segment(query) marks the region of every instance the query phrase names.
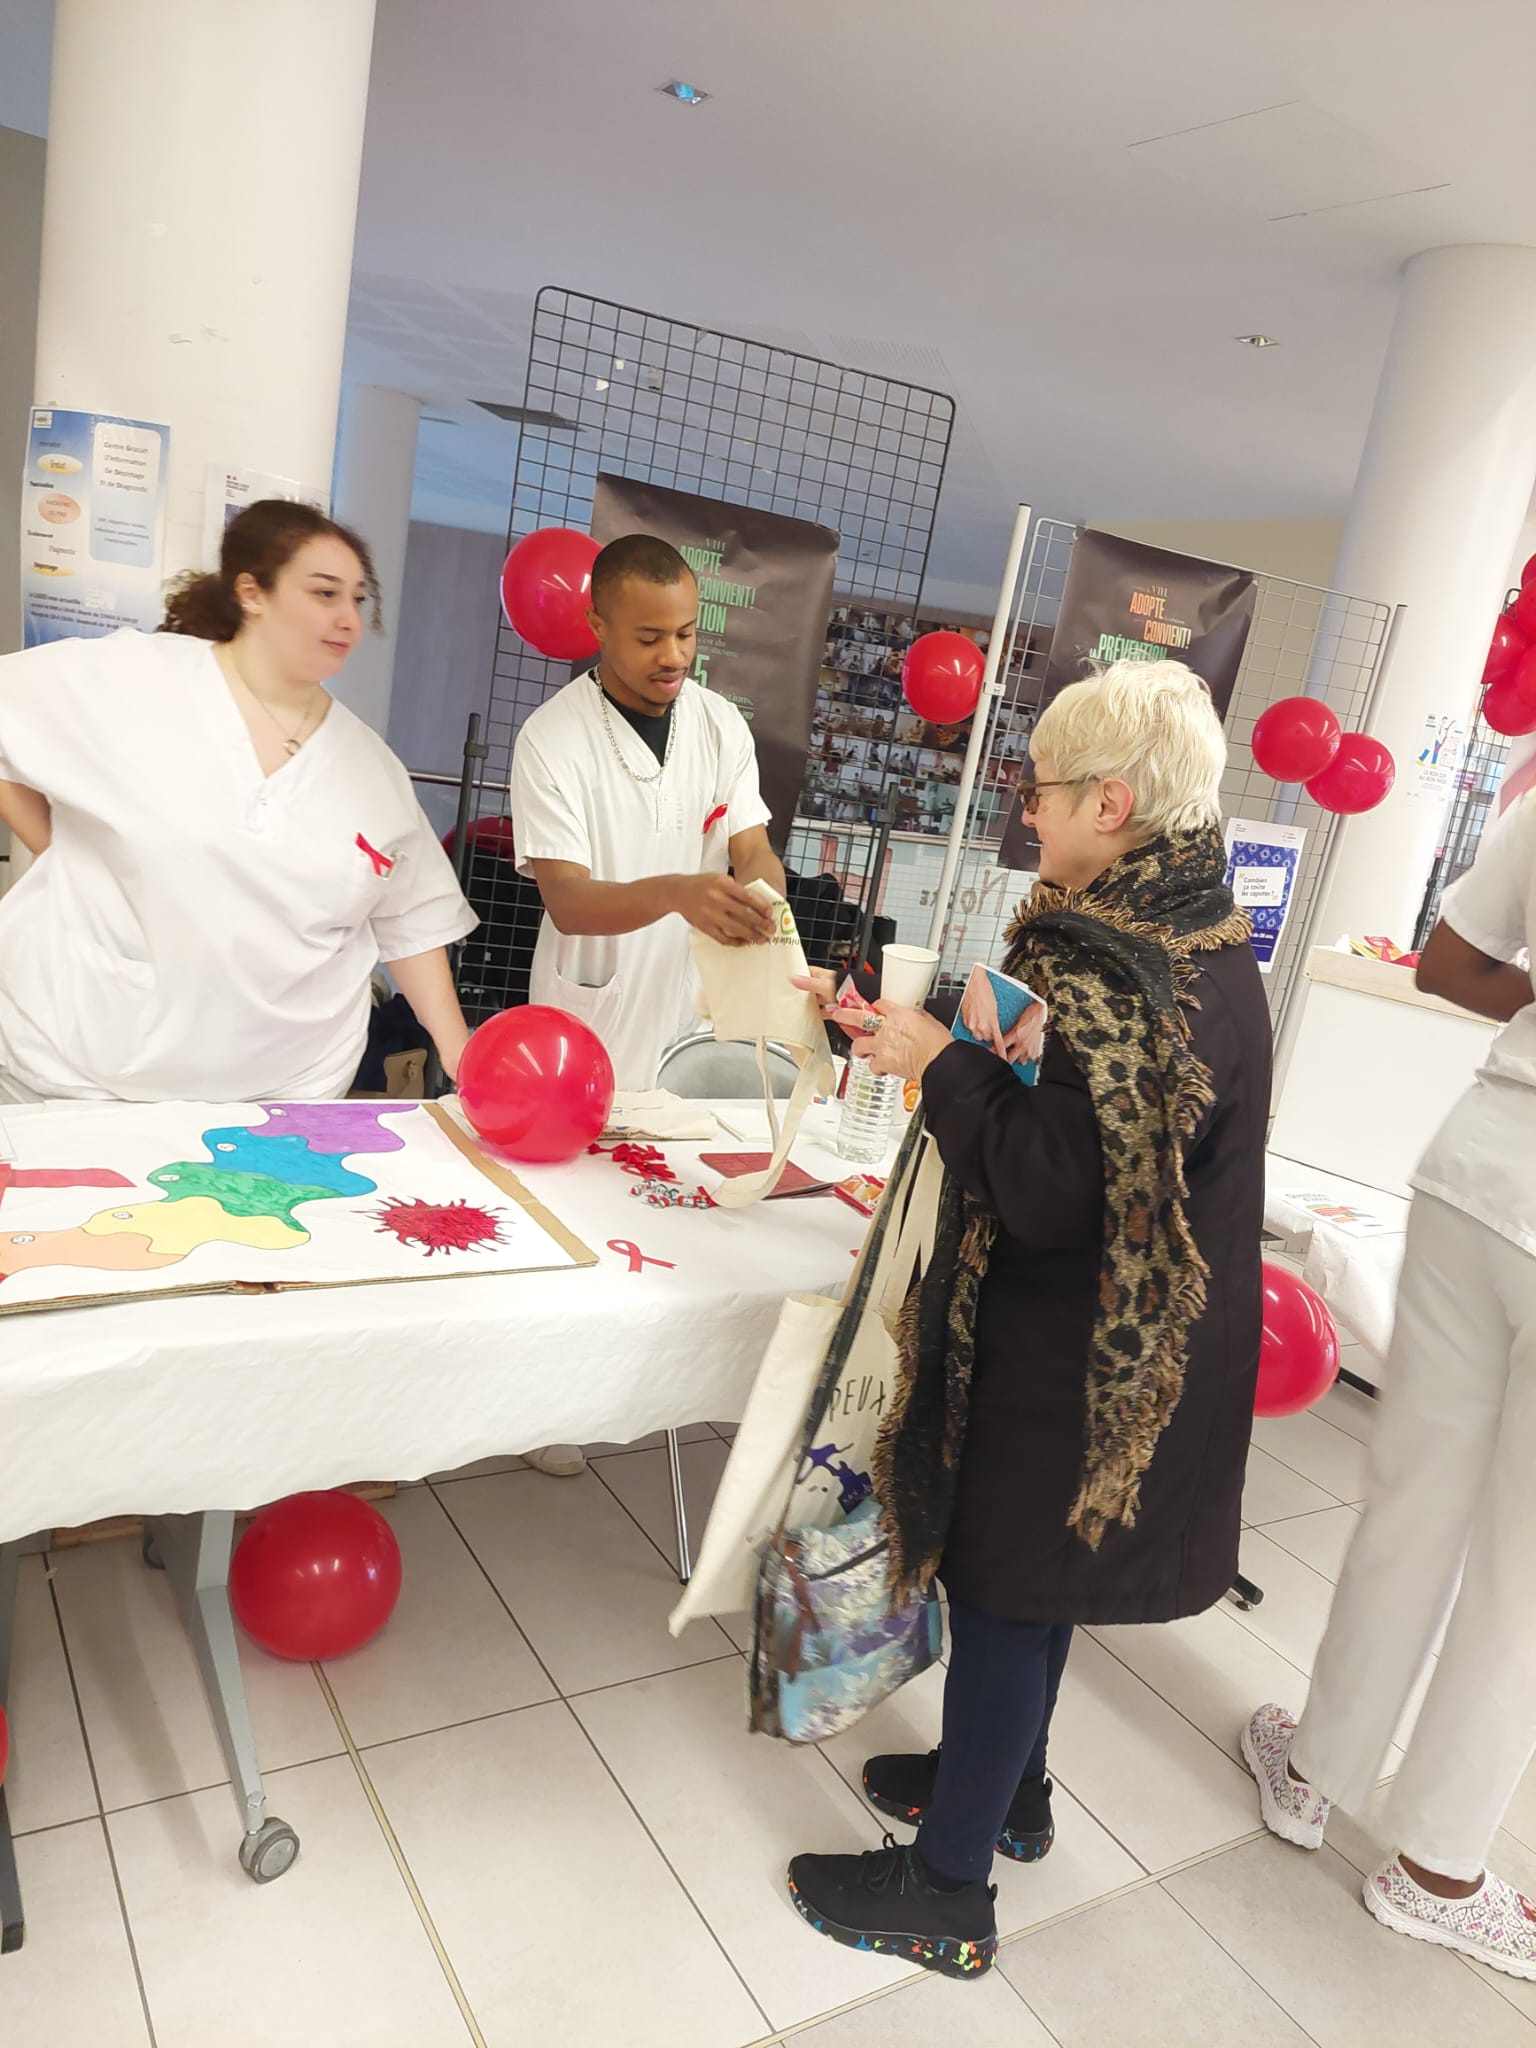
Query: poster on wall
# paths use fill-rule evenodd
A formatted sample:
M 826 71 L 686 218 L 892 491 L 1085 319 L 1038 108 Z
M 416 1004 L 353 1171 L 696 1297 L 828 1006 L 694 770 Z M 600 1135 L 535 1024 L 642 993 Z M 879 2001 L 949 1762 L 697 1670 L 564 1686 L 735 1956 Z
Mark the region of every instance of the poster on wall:
M 213 462 L 207 466 L 201 565 L 208 571 L 218 568 L 223 533 L 230 522 L 251 504 L 270 498 L 302 503 L 324 513 L 329 513 L 329 494 L 326 490 L 285 477 L 246 468 L 229 468 Z
M 170 433 L 167 426 L 86 412 L 44 407 L 31 409 L 19 533 L 24 648 L 36 647 L 62 638 L 99 636 L 126 626 L 154 631 L 162 617 L 165 492 Z
M 1411 801 L 1431 802 L 1447 808 L 1459 784 L 1467 752 L 1469 735 L 1465 721 L 1455 713 L 1433 709 L 1426 713 L 1419 747 L 1410 763 L 1403 794 Z
M 1294 896 L 1306 834 L 1303 828 L 1258 821 L 1232 819 L 1226 823 L 1227 880 L 1239 908 L 1247 910 L 1253 924 L 1252 946 L 1262 974 L 1272 972 Z
M 1102 666 L 1126 659 L 1182 661 L 1208 682 L 1219 716 L 1226 718 L 1256 605 L 1256 579 L 1253 572 L 1084 529 L 1075 538 L 1048 658 L 1040 705 L 1042 712 L 1062 689 Z M 1016 803 L 1003 834 L 998 864 L 1015 869 L 1032 869 L 1039 841 Z
M 773 815 L 768 834 L 777 852 L 784 851 L 802 787 L 832 598 L 839 535 L 818 524 L 615 475 L 597 476 L 590 533 L 601 545 L 638 531 L 662 538 L 681 550 L 700 582 L 696 678 L 737 706 L 753 730 L 763 797 Z

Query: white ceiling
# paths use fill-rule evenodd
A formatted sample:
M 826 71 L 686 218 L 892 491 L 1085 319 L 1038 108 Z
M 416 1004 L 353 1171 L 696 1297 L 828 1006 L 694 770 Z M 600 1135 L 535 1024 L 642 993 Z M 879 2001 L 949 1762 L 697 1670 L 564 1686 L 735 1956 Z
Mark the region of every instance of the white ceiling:
M 956 396 L 960 421 L 932 566 L 945 582 L 992 582 L 1011 504 L 1023 496 L 1044 512 L 1117 521 L 1337 516 L 1347 502 L 1404 261 L 1422 247 L 1480 241 L 1536 242 L 1536 4 L 1527 0 L 1061 0 L 771 0 L 566 0 L 379 0 L 356 254 L 349 376 L 412 387 L 438 419 L 425 427 L 418 511 L 468 524 L 503 525 L 514 432 L 469 411 L 473 398 L 518 402 L 533 293 L 553 283 L 940 386 Z M 11 43 L 48 12 L 40 0 L 0 0 L 0 32 Z M 653 88 L 680 75 L 714 95 L 699 109 L 680 108 Z M 1232 337 L 1270 332 L 1282 346 L 1253 351 Z

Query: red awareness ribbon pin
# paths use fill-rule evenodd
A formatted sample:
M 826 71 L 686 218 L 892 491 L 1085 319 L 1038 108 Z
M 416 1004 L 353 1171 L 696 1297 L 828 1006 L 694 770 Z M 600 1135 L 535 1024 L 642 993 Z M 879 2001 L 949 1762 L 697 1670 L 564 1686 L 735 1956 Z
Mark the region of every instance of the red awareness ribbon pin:
M 633 1274 L 640 1273 L 645 1265 L 654 1265 L 669 1270 L 675 1270 L 675 1263 L 643 1255 L 637 1246 L 627 1240 L 609 1240 L 608 1250 L 629 1257 L 629 1271 Z
M 704 822 L 703 833 L 706 837 L 714 826 L 728 815 L 728 806 L 724 804 L 719 804 L 709 813 Z
M 383 877 L 389 873 L 395 864 L 392 858 L 374 848 L 360 831 L 354 843 L 367 857 L 372 864 L 376 875 Z

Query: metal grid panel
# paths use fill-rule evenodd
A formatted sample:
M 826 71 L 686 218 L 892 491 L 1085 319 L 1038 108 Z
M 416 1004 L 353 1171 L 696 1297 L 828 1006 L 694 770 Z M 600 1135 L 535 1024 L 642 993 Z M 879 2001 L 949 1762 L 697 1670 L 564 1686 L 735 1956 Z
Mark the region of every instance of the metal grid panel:
M 1498 797 L 1511 747 L 1510 739 L 1493 731 L 1479 716 L 1476 720 L 1446 821 L 1444 841 L 1430 875 L 1412 947 L 1416 951 L 1425 945 L 1437 921 L 1445 892 L 1473 865 L 1484 829 L 1498 814 Z
M 1270 704 L 1290 695 L 1310 694 L 1327 700 L 1347 731 L 1366 727 L 1390 621 L 1390 607 L 1259 573 L 1254 617 L 1226 720 L 1231 761 L 1221 789 L 1227 816 L 1301 825 L 1308 832 L 1290 916 L 1268 983 L 1271 1012 L 1278 1033 L 1304 958 L 1328 856 L 1341 821 L 1318 808 L 1297 786 L 1277 785 L 1252 762 L 1251 737 L 1257 718 Z M 1001 959 L 1004 935 L 1028 880 L 996 866 L 1000 788 L 1007 770 L 999 741 L 1033 720 L 1043 692 L 1045 629 L 1056 623 L 1076 529 L 1067 522 L 1040 520 L 1035 526 L 1015 600 L 1005 695 L 986 744 L 958 879 L 954 909 L 941 946 L 941 979 L 956 980 L 978 959 Z
M 589 530 L 596 477 L 604 471 L 817 522 L 840 534 L 836 587 L 842 595 L 906 617 L 917 610 L 954 422 L 954 403 L 947 395 L 886 376 L 850 369 L 789 348 L 732 336 L 561 288 L 546 287 L 535 302 L 524 403 L 513 482 L 509 543 L 552 524 Z M 539 657 L 500 621 L 486 719 L 485 791 L 505 790 L 517 733 L 527 715 L 569 679 L 569 666 Z M 462 973 L 465 998 L 479 1009 L 516 999 L 526 976 L 526 941 L 505 936 L 514 927 L 528 928 L 528 889 L 502 861 L 472 893 L 499 956 L 516 957 L 512 980 Z M 849 895 L 864 906 L 877 837 L 869 832 L 857 857 L 844 860 L 837 872 Z M 818 833 L 795 841 L 798 851 L 821 855 Z M 503 807 L 500 796 L 476 806 L 482 812 Z

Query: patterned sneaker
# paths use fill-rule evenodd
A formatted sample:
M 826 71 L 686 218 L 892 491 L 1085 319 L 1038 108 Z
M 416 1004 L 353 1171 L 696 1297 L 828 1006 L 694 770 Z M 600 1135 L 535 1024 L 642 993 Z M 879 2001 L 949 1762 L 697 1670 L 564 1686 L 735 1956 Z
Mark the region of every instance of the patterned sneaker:
M 1272 1703 L 1261 1707 L 1241 1734 L 1241 1751 L 1258 1785 L 1263 1823 L 1272 1833 L 1306 1850 L 1320 1849 L 1332 1804 L 1323 1795 L 1289 1777 L 1288 1762 L 1297 1724 L 1284 1708 Z
M 938 1750 L 926 1754 L 896 1754 L 869 1758 L 863 1770 L 863 1787 L 870 1804 L 882 1814 L 904 1824 L 916 1826 L 931 1802 L 939 1764 Z M 998 1853 L 1018 1862 L 1038 1862 L 1049 1852 L 1055 1838 L 1051 1807 L 1052 1782 L 1045 1775 L 1021 1783 L 996 1844 Z
M 1491 1872 L 1486 1873 L 1478 1891 L 1465 1899 L 1445 1899 L 1423 1890 L 1395 1858 L 1366 1880 L 1363 1891 L 1364 1905 L 1381 1924 L 1408 1937 L 1453 1949 L 1500 1971 L 1525 1979 L 1536 1979 L 1536 1905 Z
M 789 1865 L 788 1886 L 795 1907 L 817 1932 L 851 1948 L 895 1956 L 931 1971 L 964 1979 L 976 1979 L 991 1969 L 997 1955 L 995 1889 L 980 1880 L 950 1891 L 933 1886 L 915 1849 L 899 1847 L 889 1835 L 884 1849 L 859 1855 L 800 1855 Z

